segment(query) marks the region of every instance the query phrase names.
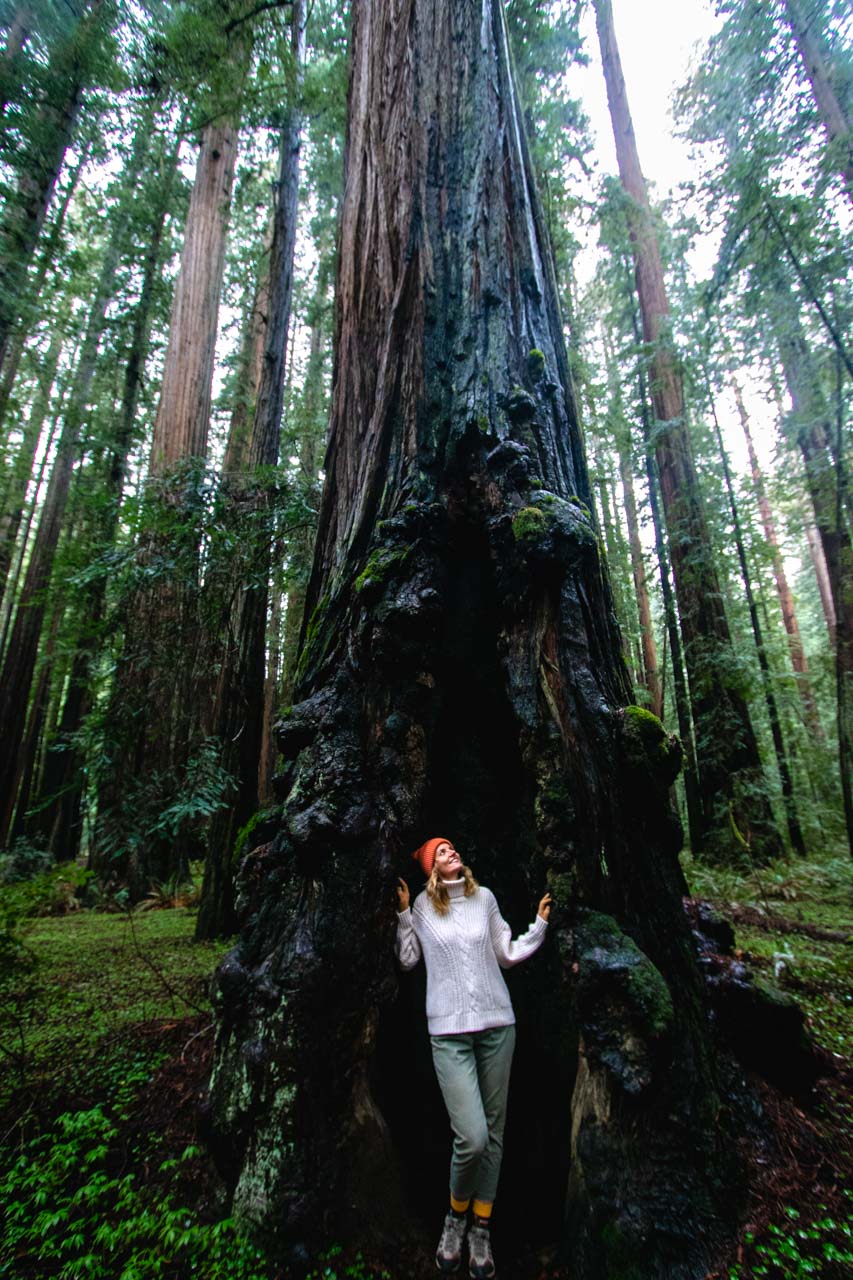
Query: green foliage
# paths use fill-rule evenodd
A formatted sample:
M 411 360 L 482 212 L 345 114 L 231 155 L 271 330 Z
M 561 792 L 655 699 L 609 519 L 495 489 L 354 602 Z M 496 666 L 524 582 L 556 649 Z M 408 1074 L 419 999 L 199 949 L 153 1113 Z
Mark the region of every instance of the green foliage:
M 126 1077 L 126 1038 L 135 1025 L 161 1019 L 183 1018 L 209 1007 L 208 986 L 210 973 L 227 944 L 194 943 L 195 912 L 185 909 L 148 911 L 134 915 L 81 910 L 67 916 L 25 918 L 8 895 L 11 887 L 0 887 L 0 1043 L 14 1050 L 15 1079 L 0 1077 L 0 1104 L 13 1086 L 38 1079 L 44 1092 L 61 1085 L 66 1094 L 76 1089 L 86 1093 L 105 1084 L 105 1075 L 114 1072 L 116 1084 Z
M 724 916 L 732 906 L 754 913 L 749 920 L 736 923 L 738 941 L 752 968 L 794 996 L 805 1010 L 811 1035 L 828 1051 L 847 1057 L 853 1054 L 853 954 L 851 950 L 850 904 L 853 899 L 853 869 L 848 856 L 827 854 L 808 860 L 781 860 L 759 870 L 727 867 L 709 868 L 684 854 L 681 860 L 692 894 L 714 901 Z M 782 934 L 773 925 L 774 916 L 789 922 L 791 927 Z M 853 1140 L 853 1113 L 848 1122 L 849 1136 Z M 767 926 L 761 927 L 761 918 L 767 918 Z
M 757 1239 L 753 1233 L 747 1233 L 745 1239 L 755 1257 L 747 1269 L 737 1265 L 729 1271 L 729 1280 L 749 1280 L 753 1277 L 769 1277 L 773 1280 L 803 1280 L 813 1276 L 830 1278 L 840 1275 L 842 1267 L 853 1267 L 853 1216 L 848 1215 L 847 1221 L 837 1221 L 827 1214 L 813 1221 L 803 1218 L 796 1208 L 788 1205 L 785 1210 L 787 1220 L 782 1226 L 771 1222 L 763 1238 Z M 848 1189 L 848 1201 L 853 1195 Z
M 371 552 L 366 565 L 361 574 L 355 579 L 354 588 L 356 592 L 360 593 L 369 587 L 380 587 L 393 573 L 398 571 L 402 568 L 409 556 L 411 547 L 380 547 Z
M 321 1254 L 318 1260 L 319 1265 L 305 1273 L 304 1280 L 392 1280 L 391 1273 L 384 1269 L 380 1270 L 368 1263 L 359 1251 L 351 1261 L 347 1261 L 343 1248 L 339 1245 L 332 1245 Z
M 262 808 L 255 813 L 244 826 L 239 829 L 235 842 L 232 862 L 235 867 L 246 849 L 253 833 L 260 824 L 268 820 L 275 810 L 271 808 Z
M 520 509 L 513 518 L 512 523 L 513 535 L 517 541 L 522 542 L 540 537 L 544 531 L 547 523 L 545 514 L 539 507 L 529 506 Z
M 60 1115 L 52 1129 L 27 1141 L 9 1168 L 0 1177 L 0 1192 L 5 1208 L 5 1220 L 0 1232 L 0 1275 L 44 1274 L 46 1270 L 64 1280 L 85 1276 L 98 1280 L 129 1280 L 196 1271 L 210 1280 L 265 1280 L 269 1274 L 259 1250 L 242 1238 L 230 1218 L 207 1224 L 181 1201 L 167 1179 L 156 1191 L 147 1191 L 141 1169 L 125 1171 L 116 1112 L 100 1104 L 89 1109 Z M 198 1149 L 189 1145 L 178 1158 L 159 1162 L 159 1176 L 176 1174 L 181 1164 L 197 1156 Z

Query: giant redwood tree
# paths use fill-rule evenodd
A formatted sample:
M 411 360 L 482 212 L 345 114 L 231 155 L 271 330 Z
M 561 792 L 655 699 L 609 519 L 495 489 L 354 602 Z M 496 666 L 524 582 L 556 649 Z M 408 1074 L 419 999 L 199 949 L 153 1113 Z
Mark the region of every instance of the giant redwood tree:
M 504 1223 L 522 1223 L 536 1240 L 564 1238 L 578 1279 L 620 1275 L 703 1277 L 729 1225 L 723 1195 L 738 1196 L 723 1057 L 716 1052 L 681 898 L 680 832 L 667 803 L 682 752 L 649 713 L 632 708 L 589 491 L 548 247 L 510 75 L 502 0 L 357 0 L 353 5 L 349 121 L 339 259 L 336 365 L 326 481 L 293 706 L 280 721 L 282 818 L 276 838 L 245 858 L 238 881 L 241 939 L 217 972 L 218 1031 L 210 1114 L 213 1145 L 232 1184 L 235 1214 L 281 1250 L 370 1230 L 401 1236 L 418 1228 L 420 1206 L 440 1216 L 446 1191 L 446 1123 L 431 1071 L 419 975 L 398 976 L 393 959 L 396 876 L 414 877 L 408 851 L 436 830 L 452 836 L 518 928 L 546 883 L 557 900 L 548 946 L 512 986 L 520 1032 L 500 1200 Z

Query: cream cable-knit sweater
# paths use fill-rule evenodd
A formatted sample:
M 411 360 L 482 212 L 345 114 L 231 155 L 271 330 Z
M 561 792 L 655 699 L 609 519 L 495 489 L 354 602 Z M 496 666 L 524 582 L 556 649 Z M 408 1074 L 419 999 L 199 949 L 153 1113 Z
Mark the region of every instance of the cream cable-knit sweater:
M 423 954 L 427 972 L 426 1010 L 430 1035 L 458 1034 L 514 1024 L 515 1018 L 509 993 L 499 968 L 510 968 L 534 954 L 544 940 L 548 922 L 538 915 L 528 930 L 512 942 L 510 927 L 502 918 L 493 892 L 481 886 L 471 897 L 464 897 L 464 879 L 446 883 L 450 900 L 449 912 L 443 916 L 437 913 L 425 892 L 418 895 L 413 906 L 398 914 L 396 950 L 402 969 L 412 969 Z

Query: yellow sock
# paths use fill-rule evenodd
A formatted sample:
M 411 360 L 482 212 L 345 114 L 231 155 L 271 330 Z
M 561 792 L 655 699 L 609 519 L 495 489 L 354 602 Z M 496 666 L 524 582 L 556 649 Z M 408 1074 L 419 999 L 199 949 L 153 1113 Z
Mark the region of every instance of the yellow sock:
M 459 1200 L 451 1195 L 450 1200 L 451 1209 L 455 1212 L 459 1214 L 465 1213 L 468 1209 L 470 1204 L 470 1198 L 463 1200 Z
M 475 1217 L 488 1221 L 491 1215 L 493 1206 L 492 1202 L 486 1202 L 475 1198 L 473 1205 L 473 1213 Z

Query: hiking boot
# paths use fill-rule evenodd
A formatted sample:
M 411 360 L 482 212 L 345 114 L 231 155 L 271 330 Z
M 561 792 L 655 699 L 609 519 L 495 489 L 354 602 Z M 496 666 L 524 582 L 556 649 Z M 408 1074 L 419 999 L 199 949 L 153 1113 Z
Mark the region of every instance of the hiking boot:
M 491 1248 L 490 1233 L 489 1228 L 473 1225 L 468 1234 L 469 1262 L 469 1275 L 475 1280 L 488 1280 L 495 1275 L 495 1267 Z
M 465 1215 L 458 1215 L 450 1210 L 445 1217 L 443 1229 L 435 1257 L 437 1268 L 441 1271 L 447 1273 L 455 1272 L 459 1267 L 461 1261 L 463 1241 L 465 1237 L 467 1225 L 467 1219 Z

